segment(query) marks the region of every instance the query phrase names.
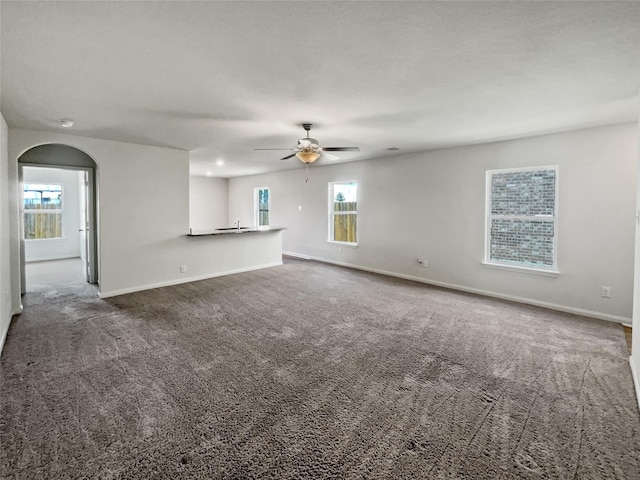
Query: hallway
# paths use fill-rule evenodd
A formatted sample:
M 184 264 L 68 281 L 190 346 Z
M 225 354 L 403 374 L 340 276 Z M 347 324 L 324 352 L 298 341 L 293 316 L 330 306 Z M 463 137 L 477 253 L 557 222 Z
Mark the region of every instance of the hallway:
M 79 258 L 75 258 L 49 261 L 33 262 L 26 263 L 26 293 L 23 297 L 23 304 L 26 310 L 29 305 L 40 304 L 48 299 L 79 298 L 98 298 L 98 286 L 87 283 L 83 273 L 83 261 Z

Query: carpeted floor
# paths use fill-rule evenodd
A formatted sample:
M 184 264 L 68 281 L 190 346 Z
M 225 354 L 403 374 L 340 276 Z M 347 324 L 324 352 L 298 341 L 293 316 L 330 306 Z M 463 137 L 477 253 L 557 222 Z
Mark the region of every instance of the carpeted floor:
M 52 291 L 42 287 L 24 296 L 25 312 L 13 322 L 1 360 L 0 477 L 6 479 L 180 479 L 441 479 L 640 479 L 640 418 L 632 384 L 623 330 L 620 325 L 479 297 L 314 262 L 290 261 L 279 267 L 100 300 L 92 286 L 69 283 Z

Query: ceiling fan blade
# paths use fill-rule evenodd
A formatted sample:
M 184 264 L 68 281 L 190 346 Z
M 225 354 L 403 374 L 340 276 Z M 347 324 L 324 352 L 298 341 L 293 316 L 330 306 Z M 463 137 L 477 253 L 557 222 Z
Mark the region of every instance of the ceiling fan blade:
M 279 160 L 285 160 L 295 156 L 297 152 L 295 153 L 294 153 L 290 155 L 284 157 Z
M 360 151 L 359 147 L 323 147 L 322 150 L 325 151 Z
M 253 150 L 255 151 L 264 150 L 296 150 L 292 148 L 254 148 Z
M 323 152 L 323 157 L 333 161 L 341 159 L 340 158 L 340 157 L 327 152 Z

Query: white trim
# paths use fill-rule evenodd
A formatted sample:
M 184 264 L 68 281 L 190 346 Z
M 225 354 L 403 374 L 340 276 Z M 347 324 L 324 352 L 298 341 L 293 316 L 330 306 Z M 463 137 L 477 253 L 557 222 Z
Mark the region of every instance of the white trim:
M 283 256 L 287 256 L 297 258 L 308 260 L 311 260 L 312 258 L 310 256 L 288 251 L 283 251 L 282 254 Z
M 9 329 L 11 325 L 11 321 L 10 319 L 6 328 L 2 334 L 2 335 L 0 338 L 0 356 L 1 356 L 8 333 Z
M 633 356 L 630 356 L 629 359 L 633 382 L 635 387 L 636 398 L 638 402 L 638 406 L 640 410 L 640 379 L 634 365 Z
M 23 313 L 23 305 L 21 305 L 16 309 L 12 309 L 10 313 L 9 321 L 7 325 L 0 338 L 0 356 L 1 356 L 7 336 L 8 336 L 8 332 L 11 326 L 12 322 L 14 316 Z
M 558 222 L 559 211 L 558 206 L 560 193 L 559 188 L 559 165 L 549 165 L 547 166 L 526 167 L 486 170 L 485 177 L 485 256 L 484 263 L 495 265 L 491 259 L 490 245 L 491 241 L 491 222 L 493 218 L 520 219 L 539 220 L 546 221 L 553 224 L 554 233 L 552 250 L 553 256 L 552 265 L 550 271 L 556 271 L 558 263 L 557 253 L 558 251 Z M 552 217 L 546 216 L 505 215 L 498 215 L 494 217 L 491 213 L 492 194 L 491 187 L 491 182 L 493 175 L 507 173 L 533 171 L 544 171 L 552 169 L 555 173 L 555 186 L 554 213 Z
M 483 261 L 482 263 L 484 267 L 495 269 L 509 271 L 514 271 L 524 273 L 556 278 L 560 276 L 560 272 L 556 270 L 548 270 L 536 268 L 526 267 L 518 265 L 514 265 L 500 264 L 491 262 Z
M 82 258 L 78 255 L 61 255 L 59 256 L 51 256 L 40 258 L 31 259 L 29 260 L 25 260 L 25 263 L 31 263 L 49 261 L 78 258 L 78 259 Z
M 254 266 L 241 268 L 215 273 L 172 280 L 139 286 L 98 293 L 100 298 L 106 298 L 135 292 L 170 286 L 218 277 L 233 274 L 273 267 L 283 265 L 282 261 L 275 262 Z
M 265 227 L 270 226 L 271 200 L 271 192 L 269 187 L 254 187 L 254 224 L 257 228 L 258 226 Z M 269 215 L 269 224 L 265 225 L 260 225 L 259 222 L 260 215 L 259 214 L 259 190 L 268 190 L 267 199 L 267 212 Z
M 327 243 L 333 244 L 341 246 L 345 246 L 355 248 L 359 245 L 358 244 L 357 242 L 349 242 L 339 241 L 327 240 Z
M 493 169 L 488 171 L 496 173 L 508 173 L 522 171 L 540 171 L 553 169 L 557 169 L 559 165 L 545 165 L 541 166 L 523 167 L 511 168 Z
M 66 195 L 64 191 L 64 185 L 56 183 L 25 183 L 23 179 L 22 186 L 22 214 L 30 214 L 42 213 L 53 214 L 61 214 L 61 237 L 46 238 L 28 239 L 24 238 L 25 234 L 23 224 L 23 231 L 22 235 L 25 241 L 28 242 L 39 240 L 43 240 L 47 241 L 56 240 L 62 241 L 66 240 L 64 233 L 65 228 L 64 225 L 64 205 L 66 201 Z M 61 204 L 59 209 L 47 209 L 41 210 L 33 209 L 24 209 L 24 191 L 25 185 L 47 185 L 60 186 Z M 56 190 L 47 190 L 49 192 Z M 36 190 L 28 190 L 32 192 Z
M 626 326 L 631 326 L 632 322 L 631 318 L 614 315 L 547 302 L 538 300 L 479 289 L 443 282 L 427 279 L 420 277 L 346 263 L 318 257 L 287 252 L 286 255 L 311 260 L 327 263 L 374 273 L 395 277 L 427 284 L 459 291 L 510 301 L 531 305 L 567 313 L 619 323 Z
M 57 242 L 62 242 L 66 240 L 67 239 L 63 236 L 64 237 L 45 238 L 25 239 L 25 242 L 30 242 L 28 243 L 35 242 L 33 243 L 40 242 L 54 242 L 59 241 Z M 26 215 L 29 212 L 25 212 Z
M 357 246 L 357 241 L 359 238 L 359 234 L 357 230 L 357 220 L 358 214 L 356 205 L 356 211 L 345 211 L 335 212 L 334 207 L 334 200 L 335 194 L 334 187 L 335 185 L 350 184 L 354 184 L 356 189 L 356 203 L 357 203 L 359 194 L 358 189 L 359 189 L 357 180 L 346 180 L 344 181 L 340 181 L 328 182 L 328 237 L 327 242 L 344 245 Z M 356 215 L 356 242 L 342 242 L 333 240 L 334 236 L 334 217 L 336 214 L 341 215 Z

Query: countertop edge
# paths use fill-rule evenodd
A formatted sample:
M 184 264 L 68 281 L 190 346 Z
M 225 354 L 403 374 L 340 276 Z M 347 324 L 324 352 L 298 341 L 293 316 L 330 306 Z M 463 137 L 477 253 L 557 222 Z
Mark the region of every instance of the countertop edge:
M 250 233 L 266 233 L 282 231 L 286 227 L 269 227 L 267 228 L 252 228 L 237 230 L 238 229 L 222 230 L 214 230 L 208 231 L 187 233 L 186 236 L 189 237 L 220 236 L 221 235 L 234 235 Z

